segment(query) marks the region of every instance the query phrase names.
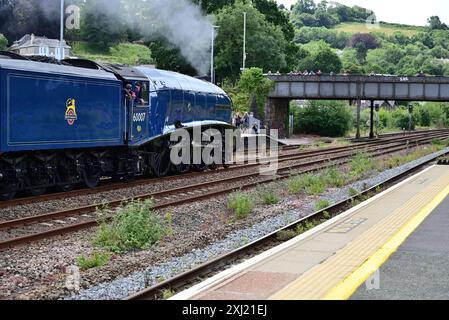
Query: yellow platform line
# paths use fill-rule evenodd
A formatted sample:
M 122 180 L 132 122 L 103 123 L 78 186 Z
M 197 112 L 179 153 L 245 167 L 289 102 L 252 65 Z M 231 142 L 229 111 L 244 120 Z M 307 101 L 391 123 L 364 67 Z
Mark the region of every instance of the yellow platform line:
M 436 199 L 440 198 L 442 193 L 441 189 L 446 190 L 449 186 L 447 171 L 443 171 L 445 173 L 438 178 L 434 176 L 435 181 L 402 205 L 401 207 L 397 209 L 366 232 L 356 240 L 321 264 L 310 270 L 295 281 L 273 296 L 269 299 L 323 299 L 323 297 L 330 299 L 338 299 L 327 294 L 342 283 L 347 281 L 349 276 L 359 269 L 368 260 L 382 248 L 389 248 L 386 245 L 399 230 L 403 229 L 405 225 L 426 208 L 430 208 L 430 204 L 434 203 Z M 378 267 L 370 272 L 360 284 L 378 269 Z M 357 214 L 363 214 L 364 209 L 361 208 Z M 445 197 L 443 196 L 440 203 Z
M 327 293 L 324 298 L 326 300 L 346 300 L 350 298 L 360 286 L 386 262 L 392 254 L 396 252 L 398 249 L 406 240 L 428 217 L 449 195 L 449 184 L 444 190 L 439 193 L 434 199 L 423 208 L 400 229 L 394 236 L 362 265 L 348 277 Z

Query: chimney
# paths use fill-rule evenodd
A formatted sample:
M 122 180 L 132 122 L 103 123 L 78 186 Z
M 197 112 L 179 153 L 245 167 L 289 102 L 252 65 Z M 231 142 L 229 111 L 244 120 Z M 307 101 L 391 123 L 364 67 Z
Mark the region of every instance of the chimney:
M 31 34 L 31 38 L 30 43 L 32 45 L 34 45 L 35 37 L 35 35 L 33 34 Z

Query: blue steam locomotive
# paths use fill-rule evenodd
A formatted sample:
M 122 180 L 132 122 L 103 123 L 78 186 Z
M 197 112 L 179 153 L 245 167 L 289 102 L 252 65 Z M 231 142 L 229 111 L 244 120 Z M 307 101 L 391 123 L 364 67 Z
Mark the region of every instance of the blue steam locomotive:
M 231 126 L 232 103 L 224 91 L 208 82 L 172 72 L 147 68 L 95 63 L 87 60 L 65 60 L 61 63 L 38 62 L 30 59 L 6 53 L 0 53 L 0 199 L 5 200 L 15 197 L 16 193 L 24 191 L 32 195 L 44 194 L 49 187 L 58 187 L 64 191 L 70 191 L 76 184 L 83 183 L 90 188 L 96 187 L 103 176 L 121 180 L 128 180 L 139 176 L 150 175 L 159 177 L 171 173 L 184 173 L 193 169 L 204 170 L 208 168 L 205 164 L 193 166 L 182 164 L 175 167 L 170 160 L 170 134 L 181 127 L 191 129 L 200 126 L 204 129 L 216 129 L 223 131 Z

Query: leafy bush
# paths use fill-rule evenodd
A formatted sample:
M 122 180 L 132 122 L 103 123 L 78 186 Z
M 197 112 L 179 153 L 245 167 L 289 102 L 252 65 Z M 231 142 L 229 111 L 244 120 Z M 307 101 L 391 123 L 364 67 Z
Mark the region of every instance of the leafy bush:
M 368 173 L 376 168 L 376 164 L 373 159 L 368 157 L 365 153 L 360 153 L 351 159 L 351 160 L 349 164 L 350 168 L 350 175 L 355 178 L 358 179 L 366 176 Z
M 77 264 L 82 270 L 86 270 L 103 266 L 109 263 L 111 256 L 109 253 L 103 253 L 95 252 L 92 256 L 88 257 L 86 257 L 83 255 L 77 258 Z
M 297 235 L 297 233 L 293 230 L 282 230 L 278 232 L 276 236 L 277 240 L 283 242 L 290 240 L 296 237 Z
M 305 175 L 290 178 L 288 182 L 288 191 L 291 193 L 298 193 L 304 191 L 310 195 L 317 195 L 321 194 L 325 191 L 326 187 L 325 180 L 322 175 L 305 174 Z
M 265 205 L 273 205 L 279 203 L 279 194 L 276 190 L 272 189 L 268 189 L 266 190 L 262 190 L 260 197 L 261 197 L 262 201 Z
M 330 101 L 309 101 L 307 106 L 303 108 L 293 106 L 292 110 L 295 120 L 295 132 L 297 133 L 318 134 L 323 136 L 336 137 L 344 136 L 352 129 L 353 115 L 349 107 L 344 102 Z
M 296 176 L 289 179 L 288 184 L 288 191 L 291 193 L 298 193 L 302 191 L 305 191 L 306 188 L 313 183 L 314 177 L 312 174 L 307 174 L 300 176 Z
M 132 201 L 120 207 L 110 223 L 105 222 L 101 222 L 99 230 L 94 238 L 94 243 L 99 246 L 114 252 L 123 252 L 132 249 L 144 249 L 159 242 L 165 236 L 166 230 L 162 219 L 152 211 L 153 201 Z
M 409 129 L 410 121 L 410 115 L 408 111 L 408 110 L 402 108 L 396 110 L 392 112 L 392 116 L 394 120 L 395 126 L 400 129 L 404 129 L 408 130 Z M 412 116 L 411 130 L 415 130 L 416 126 L 420 123 L 419 113 L 414 112 Z
M 228 208 L 235 211 L 236 216 L 238 219 L 242 219 L 247 217 L 252 211 L 254 207 L 253 201 L 252 200 L 249 195 L 241 194 L 242 193 L 238 193 L 231 195 L 228 200 Z
M 5 50 L 7 46 L 8 42 L 8 40 L 3 36 L 4 35 L 0 33 L 0 50 Z
M 326 185 L 324 179 L 321 177 L 323 176 L 314 176 L 310 181 L 308 185 L 307 184 L 305 190 L 307 194 L 312 195 L 319 195 L 325 192 L 326 188 Z
M 339 188 L 345 185 L 346 184 L 346 180 L 343 174 L 335 167 L 330 167 L 325 171 L 324 176 L 325 181 L 328 186 L 331 187 Z
M 394 126 L 394 120 L 391 112 L 383 108 L 379 110 L 379 123 L 382 127 L 383 128 L 393 128 Z

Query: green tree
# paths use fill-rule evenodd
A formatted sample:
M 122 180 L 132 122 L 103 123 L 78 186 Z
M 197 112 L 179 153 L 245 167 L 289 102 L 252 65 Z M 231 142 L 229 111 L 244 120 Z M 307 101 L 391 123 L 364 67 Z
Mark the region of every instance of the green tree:
M 155 60 L 157 64 L 158 68 L 178 72 L 185 74 L 195 76 L 197 72 L 186 60 L 181 54 L 179 49 L 162 39 L 149 43 L 149 47 L 151 50 L 152 56 Z
M 352 127 L 353 119 L 353 115 L 350 109 L 345 102 L 337 101 L 309 101 L 307 105 L 303 108 L 293 106 L 291 111 L 294 116 L 295 122 L 295 132 L 299 133 L 318 134 L 324 136 L 336 137 L 345 136 Z
M 216 67 L 217 77 L 221 79 L 229 78 L 234 82 L 238 77 L 242 66 L 243 46 L 243 13 L 247 12 L 247 40 L 246 47 L 247 57 L 246 64 L 248 67 L 255 66 L 259 67 L 266 71 L 278 71 L 286 70 L 287 66 L 287 60 L 286 53 L 289 45 L 285 38 L 282 28 L 273 24 L 268 22 L 265 16 L 256 9 L 252 2 L 245 2 L 237 0 L 235 4 L 226 6 L 217 12 L 216 17 L 216 23 L 220 28 L 216 41 Z
M 274 86 L 274 82 L 265 77 L 262 69 L 258 68 L 251 68 L 244 71 L 243 72 L 240 79 L 237 84 L 237 87 L 242 94 L 247 98 L 247 105 L 249 105 L 251 100 L 254 98 L 256 99 L 258 109 L 258 113 L 255 117 L 264 118 L 264 111 L 265 101 L 270 91 Z
M 8 41 L 4 35 L 0 33 L 0 50 L 5 50 L 8 44 Z
M 316 5 L 314 1 L 312 0 L 298 0 L 296 4 L 293 6 L 292 11 L 293 14 L 301 13 L 314 14 L 316 10 Z
M 431 16 L 428 20 L 428 24 L 431 30 L 447 30 L 448 28 L 446 24 L 442 23 L 439 16 Z
M 352 74 L 364 74 L 365 72 L 363 65 L 360 64 L 358 60 L 358 55 L 356 50 L 348 48 L 343 51 L 343 53 L 342 57 L 341 57 L 343 70 L 347 73 Z
M 363 63 L 366 59 L 367 54 L 368 50 L 370 50 L 375 49 L 380 47 L 380 45 L 376 38 L 373 35 L 364 33 L 359 33 L 354 35 L 353 35 L 351 39 L 349 41 L 349 46 L 357 50 L 357 56 L 360 63 Z
M 278 6 L 277 2 L 274 0 L 253 0 L 255 6 L 265 17 L 268 22 L 280 27 L 284 34 L 285 39 L 288 41 L 293 41 L 294 37 L 294 28 L 289 19 L 288 11 L 284 10 L 281 10 Z
M 101 48 L 106 49 L 113 44 L 114 44 L 127 40 L 127 28 L 124 24 L 120 16 L 124 11 L 124 10 L 121 0 L 97 0 L 86 2 L 82 9 L 80 37 L 84 40 L 90 43 L 97 45 Z
M 306 44 L 313 41 L 323 40 L 329 44 L 334 48 L 343 49 L 345 48 L 350 37 L 349 33 L 335 31 L 335 30 L 324 28 L 326 27 L 303 27 L 296 30 L 295 35 L 295 43 Z
M 226 5 L 232 5 L 234 2 L 234 0 L 193 0 L 194 3 L 199 4 L 200 4 L 205 13 L 209 14 L 215 12 L 220 9 L 224 7 Z
M 329 72 L 339 73 L 342 68 L 342 63 L 339 57 L 333 49 L 326 42 L 322 41 L 315 41 L 303 46 L 303 48 L 309 52 L 309 55 L 307 56 L 298 63 L 297 69 L 304 70 L 316 71 L 320 70 L 324 73 L 331 73 Z

